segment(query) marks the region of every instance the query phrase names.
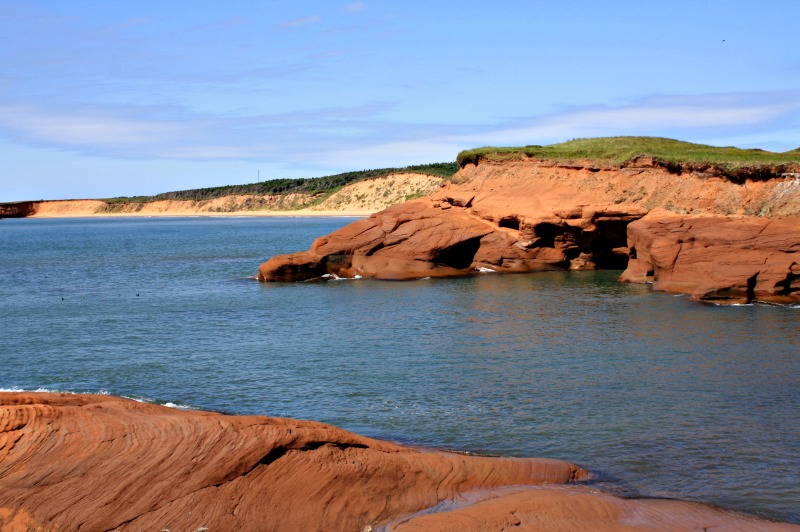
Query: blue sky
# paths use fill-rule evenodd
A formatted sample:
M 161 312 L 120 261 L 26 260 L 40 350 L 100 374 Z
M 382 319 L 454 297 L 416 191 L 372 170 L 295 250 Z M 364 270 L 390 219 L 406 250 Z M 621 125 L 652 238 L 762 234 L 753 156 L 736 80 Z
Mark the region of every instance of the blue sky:
M 287 177 L 313 177 L 345 171 L 453 160 L 459 150 L 488 145 L 548 144 L 585 136 L 652 135 L 704 143 L 785 151 L 800 146 L 800 43 L 797 39 L 798 1 L 532 1 L 498 0 L 494 2 L 413 0 L 313 1 L 182 1 L 0 0 L 0 201 L 125 196 Z

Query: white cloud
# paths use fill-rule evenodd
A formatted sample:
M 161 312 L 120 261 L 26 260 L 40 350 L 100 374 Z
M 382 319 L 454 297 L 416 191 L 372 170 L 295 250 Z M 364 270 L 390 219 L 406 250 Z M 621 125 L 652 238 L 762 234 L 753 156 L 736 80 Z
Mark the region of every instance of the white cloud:
M 286 29 L 291 28 L 318 23 L 322 18 L 318 15 L 309 16 L 281 23 L 279 27 Z
M 43 142 L 69 146 L 145 146 L 158 142 L 174 141 L 190 136 L 191 130 L 188 124 L 146 120 L 137 120 L 116 116 L 105 116 L 94 113 L 56 113 L 32 107 L 20 106 L 0 106 L 0 128 L 11 131 L 17 136 L 37 142 Z
M 461 136 L 460 140 L 472 145 L 549 143 L 579 137 L 626 135 L 667 135 L 671 133 L 679 137 L 713 134 L 717 131 L 751 131 L 768 127 L 783 118 L 797 114 L 800 110 L 800 99 L 794 94 L 772 100 L 760 98 L 761 95 L 721 95 L 716 99 L 705 97 L 680 97 L 649 99 L 626 106 L 581 108 L 560 113 L 531 119 L 525 123 L 502 126 L 480 133 Z
M 358 107 L 331 108 L 245 116 L 203 116 L 181 108 L 167 109 L 130 106 L 72 106 L 70 110 L 22 105 L 0 105 L 0 135 L 26 146 L 42 146 L 91 155 L 130 159 L 213 160 L 245 160 L 287 164 L 293 167 L 340 169 L 392 166 L 454 159 L 459 150 L 489 145 L 549 144 L 579 137 L 626 135 L 664 136 L 713 144 L 721 138 L 726 145 L 749 145 L 759 139 L 767 149 L 796 148 L 796 132 L 800 124 L 800 98 L 797 93 L 761 93 L 694 97 L 658 97 L 615 107 L 597 106 L 570 109 L 560 113 L 491 124 L 462 125 L 406 123 L 384 118 L 395 110 L 390 102 L 380 102 Z
M 349 3 L 343 6 L 342 10 L 346 12 L 357 12 L 366 9 L 365 2 L 357 2 Z

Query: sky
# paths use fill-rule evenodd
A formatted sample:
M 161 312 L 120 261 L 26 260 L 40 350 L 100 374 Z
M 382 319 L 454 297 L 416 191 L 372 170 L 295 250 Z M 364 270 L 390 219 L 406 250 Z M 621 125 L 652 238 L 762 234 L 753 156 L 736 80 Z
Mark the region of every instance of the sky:
M 656 0 L 650 1 L 422 0 L 225 0 L 119 0 L 0 0 L 0 201 L 119 197 L 281 178 L 314 177 L 355 170 L 452 161 L 460 150 L 479 147 L 558 143 L 574 138 L 625 135 L 661 136 L 705 144 L 784 151 L 800 147 L 800 41 L 796 29 L 800 14 L 798 0 Z

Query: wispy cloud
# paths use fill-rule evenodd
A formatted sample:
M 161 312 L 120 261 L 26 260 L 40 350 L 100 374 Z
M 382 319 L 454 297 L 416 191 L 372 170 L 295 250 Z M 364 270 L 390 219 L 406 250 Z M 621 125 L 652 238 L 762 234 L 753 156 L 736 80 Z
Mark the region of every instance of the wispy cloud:
M 735 139 L 769 139 L 770 132 L 800 131 L 800 92 L 775 92 L 692 97 L 660 96 L 618 106 L 586 106 L 544 116 L 524 118 L 493 124 L 412 123 L 391 119 L 395 106 L 389 102 L 375 102 L 367 105 L 239 116 L 214 116 L 195 113 L 185 108 L 134 106 L 74 106 L 69 110 L 22 105 L 0 105 L 0 135 L 27 146 L 43 146 L 87 154 L 123 158 L 152 158 L 186 160 L 255 160 L 311 167 L 310 161 L 322 161 L 329 168 L 373 167 L 439 160 L 452 160 L 460 149 L 489 145 L 546 144 L 581 137 L 624 135 L 670 136 L 700 142 L 724 138 L 727 144 L 735 144 Z
M 321 17 L 318 15 L 313 15 L 305 17 L 288 21 L 278 24 L 278 27 L 285 29 L 289 29 L 298 27 L 303 26 L 315 24 L 321 21 Z
M 360 2 L 355 2 L 346 4 L 342 7 L 342 11 L 349 12 L 357 12 L 366 9 L 366 3 L 358 1 Z
M 193 137 L 191 123 L 131 118 L 112 111 L 95 109 L 69 112 L 57 112 L 29 106 L 0 106 L 0 129 L 9 137 L 26 142 L 39 143 L 65 149 L 91 149 L 97 152 L 112 152 L 146 150 L 154 143 L 175 143 Z
M 375 103 L 366 105 L 258 115 L 225 117 L 200 115 L 184 109 L 140 106 L 76 106 L 73 110 L 65 111 L 61 108 L 47 108 L 28 105 L 0 105 L 0 135 L 22 144 L 80 152 L 85 154 L 126 158 L 225 159 L 269 159 L 291 154 L 320 141 L 332 146 L 349 138 L 366 138 L 376 131 L 371 121 L 391 107 L 390 103 Z
M 643 99 L 627 105 L 615 106 L 590 106 L 571 109 L 560 113 L 520 120 L 474 134 L 461 137 L 462 141 L 480 144 L 520 144 L 551 142 L 577 137 L 624 135 L 665 135 L 669 134 L 703 136 L 714 135 L 720 132 L 747 131 L 772 127 L 782 120 L 800 115 L 800 91 L 786 92 L 725 94 L 694 96 L 662 96 Z

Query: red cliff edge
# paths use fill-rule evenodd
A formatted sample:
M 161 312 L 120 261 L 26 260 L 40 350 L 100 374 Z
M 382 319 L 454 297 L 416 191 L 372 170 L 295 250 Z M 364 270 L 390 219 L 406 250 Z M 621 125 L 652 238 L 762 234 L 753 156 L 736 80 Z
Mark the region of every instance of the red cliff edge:
M 233 416 L 197 411 L 183 411 L 109 396 L 0 392 L 0 529 L 5 530 L 343 530 L 366 531 L 387 527 L 393 530 L 498 530 L 513 526 L 517 530 L 663 530 L 667 529 L 764 530 L 796 530 L 800 527 L 762 521 L 699 504 L 664 500 L 625 500 L 571 483 L 589 477 L 586 471 L 571 463 L 556 460 L 492 458 L 423 451 L 367 438 L 320 423 L 253 416 Z

